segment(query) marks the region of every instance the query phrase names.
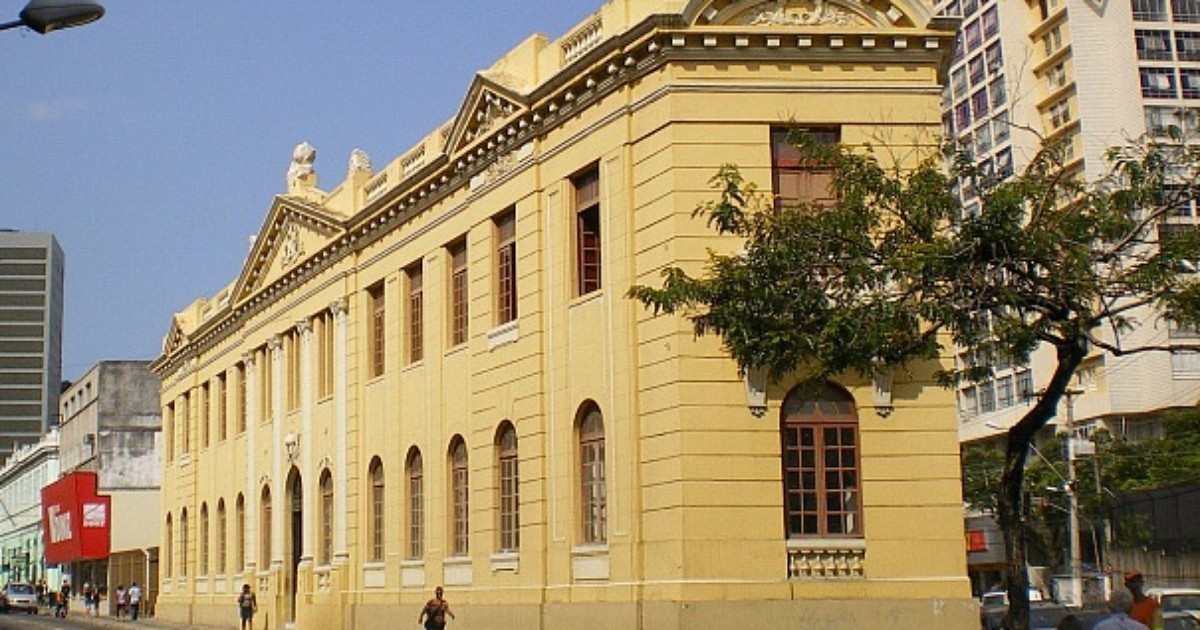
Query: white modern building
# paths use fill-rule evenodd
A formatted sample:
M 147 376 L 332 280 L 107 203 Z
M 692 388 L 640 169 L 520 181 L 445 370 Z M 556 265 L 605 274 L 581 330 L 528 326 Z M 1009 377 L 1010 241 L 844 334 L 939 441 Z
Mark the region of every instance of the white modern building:
M 0 470 L 0 583 L 19 582 L 35 583 L 43 578 L 48 585 L 59 585 L 59 573 L 56 567 L 46 567 L 43 558 L 43 534 L 41 524 L 41 490 L 44 485 L 58 479 L 60 472 L 59 447 L 59 432 L 53 429 L 36 443 L 23 446 L 6 458 Z

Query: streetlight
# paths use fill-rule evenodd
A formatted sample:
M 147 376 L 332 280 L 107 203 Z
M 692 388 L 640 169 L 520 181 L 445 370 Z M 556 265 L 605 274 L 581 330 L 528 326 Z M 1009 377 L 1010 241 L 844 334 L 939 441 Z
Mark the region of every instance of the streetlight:
M 20 12 L 18 21 L 0 23 L 0 30 L 25 26 L 41 34 L 46 34 L 53 31 L 88 24 L 101 18 L 106 10 L 98 3 L 79 0 L 30 0 Z

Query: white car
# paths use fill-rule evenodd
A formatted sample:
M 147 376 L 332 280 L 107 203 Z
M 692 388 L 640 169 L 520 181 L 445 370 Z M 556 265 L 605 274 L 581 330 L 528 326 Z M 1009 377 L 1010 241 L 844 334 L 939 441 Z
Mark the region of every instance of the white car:
M 1145 591 L 1146 595 L 1158 601 L 1163 612 L 1186 611 L 1200 614 L 1200 589 L 1194 588 L 1150 588 Z
M 1007 591 L 999 590 L 983 593 L 980 599 L 982 607 L 986 609 L 991 608 L 1008 607 L 1008 596 Z M 1044 598 L 1040 590 L 1033 587 L 1029 587 L 1029 600 L 1031 603 L 1036 602 L 1042 602 Z

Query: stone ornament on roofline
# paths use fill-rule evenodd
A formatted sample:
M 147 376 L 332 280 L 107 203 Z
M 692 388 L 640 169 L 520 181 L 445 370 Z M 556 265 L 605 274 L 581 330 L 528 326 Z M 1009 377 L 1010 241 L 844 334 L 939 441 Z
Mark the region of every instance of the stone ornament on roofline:
M 291 192 L 299 188 L 315 185 L 315 172 L 314 165 L 316 157 L 316 149 L 307 142 L 303 142 L 294 147 L 292 161 L 287 172 L 288 191 Z

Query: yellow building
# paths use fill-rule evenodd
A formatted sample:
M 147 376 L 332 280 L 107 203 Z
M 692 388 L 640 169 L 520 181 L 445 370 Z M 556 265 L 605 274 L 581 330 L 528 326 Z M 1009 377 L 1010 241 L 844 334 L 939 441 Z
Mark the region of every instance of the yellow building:
M 613 0 L 558 41 L 532 36 L 474 79 L 455 118 L 378 171 L 356 151 L 346 179 L 328 192 L 318 188 L 311 146 L 297 146 L 286 193 L 275 198 L 240 276 L 225 290 L 178 313 L 154 369 L 163 379 L 165 454 L 159 618 L 198 625 L 229 624 L 236 590 L 252 584 L 259 601 L 258 627 L 385 629 L 412 624 L 435 585 L 444 585 L 461 628 L 966 628 L 978 623 L 965 574 L 956 428 L 952 393 L 934 386 L 930 364 L 873 383 L 853 376 L 813 392 L 743 380 L 713 338 L 696 339 L 683 318 L 653 316 L 624 295 L 634 283 L 654 283 L 666 263 L 700 268 L 710 247 L 729 249 L 691 210 L 714 195 L 707 182 L 722 163 L 738 163 L 749 178 L 788 196 L 805 194 L 821 174 L 789 161 L 782 131 L 797 124 L 850 144 L 885 141 L 905 158 L 926 154 L 940 121 L 938 72 L 953 43 L 954 25 L 937 22 L 921 0 L 756 1 Z

